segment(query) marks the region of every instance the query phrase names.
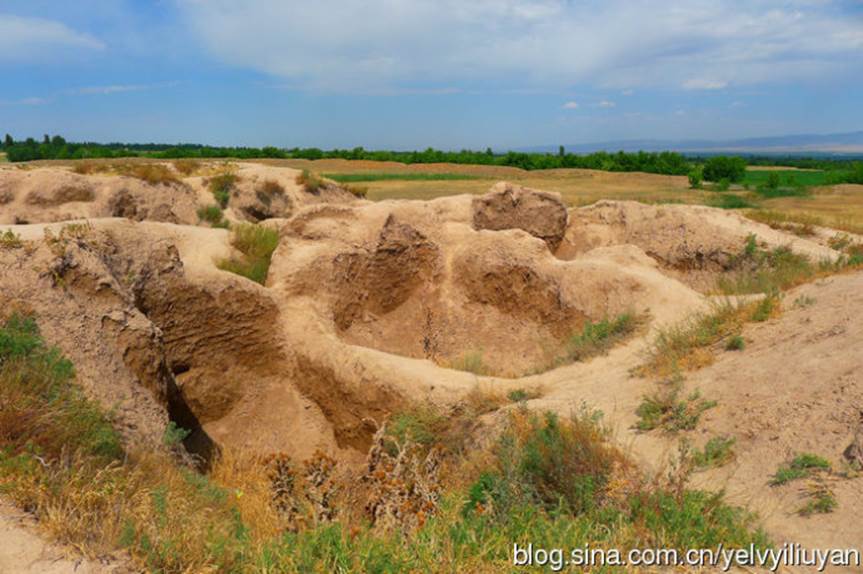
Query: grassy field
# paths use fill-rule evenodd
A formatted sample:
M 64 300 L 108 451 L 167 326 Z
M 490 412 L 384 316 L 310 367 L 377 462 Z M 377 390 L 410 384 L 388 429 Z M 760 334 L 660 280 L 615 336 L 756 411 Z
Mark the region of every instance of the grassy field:
M 612 172 L 578 169 L 559 169 L 528 171 L 513 167 L 451 164 L 445 163 L 408 165 L 396 162 L 330 159 L 312 161 L 293 159 L 289 160 L 254 160 L 258 163 L 308 170 L 345 183 L 360 183 L 367 192 L 367 198 L 376 201 L 391 199 L 412 199 L 425 200 L 457 194 L 484 194 L 496 182 L 507 181 L 538 189 L 559 192 L 567 204 L 573 207 L 588 205 L 602 199 L 632 200 L 650 203 L 677 203 L 710 205 L 729 208 L 755 208 L 775 212 L 856 233 L 863 233 L 863 186 L 850 184 L 827 185 L 833 172 L 784 168 L 753 167 L 748 170 L 744 182 L 727 193 L 700 189 L 690 189 L 687 178 L 634 172 Z M 756 189 L 766 183 L 770 173 L 778 173 L 783 189 L 799 186 L 808 193 L 797 196 L 769 198 L 755 193 Z M 74 160 L 34 161 L 26 165 L 75 165 Z M 136 158 L 122 162 L 129 164 L 148 163 L 154 160 Z M 789 177 L 794 177 L 794 184 L 788 185 Z
M 650 203 L 679 203 L 724 206 L 751 205 L 761 209 L 785 213 L 792 217 L 810 218 L 822 224 L 857 233 L 863 232 L 863 185 L 827 185 L 831 177 L 831 172 L 814 170 L 750 168 L 743 183 L 753 189 L 766 183 L 770 173 L 777 173 L 785 186 L 792 177 L 795 184 L 809 189 L 809 196 L 765 198 L 744 189 L 728 192 L 689 189 L 687 177 L 636 173 L 625 173 L 575 169 L 528 171 L 510 167 L 443 164 L 407 165 L 391 162 L 332 160 L 274 160 L 267 163 L 317 171 L 340 181 L 362 182 L 371 200 L 402 199 L 427 199 L 463 193 L 484 194 L 494 183 L 504 180 L 539 189 L 559 192 L 568 205 L 575 207 L 588 205 L 601 199 L 634 200 Z M 745 201 L 729 201 L 738 197 Z
M 774 174 L 779 177 L 780 185 L 793 185 L 809 187 L 813 187 L 829 185 L 845 172 L 832 172 L 817 170 L 768 169 L 748 169 L 743 183 L 753 187 L 767 184 L 769 178 Z

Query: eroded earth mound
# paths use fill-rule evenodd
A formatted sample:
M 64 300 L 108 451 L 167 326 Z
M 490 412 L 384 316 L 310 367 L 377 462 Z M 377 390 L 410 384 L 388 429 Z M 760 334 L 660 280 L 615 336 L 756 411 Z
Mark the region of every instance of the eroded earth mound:
M 799 238 L 725 211 L 703 207 L 607 201 L 568 210 L 557 195 L 501 183 L 482 196 L 453 196 L 427 201 L 362 201 L 330 181 L 309 190 L 292 169 L 243 164 L 230 167 L 211 165 L 167 183 L 151 183 L 119 173 L 80 174 L 59 166 L 0 170 L 0 265 L 0 308 L 5 317 L 15 311 L 34 312 L 45 338 L 73 360 L 83 389 L 111 410 L 128 440 L 158 444 L 169 421 L 194 430 L 185 446 L 205 457 L 221 446 L 285 453 L 302 460 L 320 450 L 347 461 L 362 458 L 379 423 L 394 411 L 424 401 L 453 406 L 478 389 L 532 389 L 544 395 L 528 404 L 565 413 L 585 400 L 628 428 L 643 390 L 630 374 L 641 361 L 651 332 L 710 307 L 711 280 L 729 271 L 747 241 L 767 249 L 786 247 L 815 261 L 834 261 L 841 255 L 821 241 Z M 260 222 L 279 231 L 279 240 L 264 286 L 218 268 L 216 262 L 235 255 L 230 232 L 201 219 L 200 210 L 216 203 L 215 188 L 228 193 L 223 216 L 229 222 Z M 556 360 L 584 327 L 625 314 L 638 318 L 641 331 L 607 355 L 571 364 Z M 624 433 L 648 460 L 670 446 L 664 439 Z M 842 380 L 860 393 L 858 369 Z M 753 448 L 764 449 L 764 440 L 753 440 Z M 758 427 L 740 424 L 755 435 Z

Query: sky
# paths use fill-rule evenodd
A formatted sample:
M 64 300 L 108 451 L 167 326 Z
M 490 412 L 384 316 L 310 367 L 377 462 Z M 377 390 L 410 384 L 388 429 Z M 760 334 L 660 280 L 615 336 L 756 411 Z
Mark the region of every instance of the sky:
M 498 149 L 638 139 L 725 139 L 805 133 L 863 131 L 863 0 L 663 0 L 313 0 L 0 0 L 0 131 L 20 138 L 58 133 L 74 141 L 179 142 L 257 146 L 390 149 L 442 148 Z

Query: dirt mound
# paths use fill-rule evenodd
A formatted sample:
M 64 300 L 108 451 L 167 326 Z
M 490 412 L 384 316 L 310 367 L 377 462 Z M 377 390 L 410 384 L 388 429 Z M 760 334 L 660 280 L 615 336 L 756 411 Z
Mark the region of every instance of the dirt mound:
M 346 330 L 359 318 L 369 315 L 383 315 L 394 310 L 404 303 L 422 286 L 430 283 L 439 265 L 439 249 L 422 234 L 409 225 L 399 223 L 391 214 L 381 230 L 376 244 L 369 250 L 339 254 L 334 260 L 334 280 L 347 288 L 337 293 L 334 310 L 335 323 L 339 329 Z
M 58 222 L 88 218 L 121 217 L 137 221 L 155 221 L 191 225 L 199 224 L 199 210 L 217 204 L 210 185 L 213 177 L 226 173 L 234 174 L 233 182 L 229 185 L 228 208 L 225 215 L 228 221 L 261 221 L 267 219 L 288 217 L 300 206 L 328 203 L 346 203 L 356 200 L 354 196 L 336 184 L 328 183 L 311 193 L 296 181 L 301 171 L 253 164 L 227 164 L 220 162 L 203 162 L 198 169 L 203 175 L 179 173 L 167 164 L 140 164 L 157 166 L 169 176 L 161 181 L 150 181 L 137 177 L 120 163 L 114 171 L 108 163 L 93 173 L 80 174 L 63 167 L 41 167 L 26 169 L 0 168 L 0 224 L 16 224 Z
M 254 222 L 275 218 L 289 218 L 299 207 L 322 204 L 340 204 L 353 202 L 355 197 L 340 186 L 329 181 L 311 190 L 297 181 L 301 171 L 281 168 L 273 168 L 258 164 L 242 164 L 235 170 L 236 181 L 231 190 L 228 213 L 237 219 Z
M 727 268 L 733 256 L 740 253 L 749 235 L 755 235 L 760 244 L 769 248 L 788 246 L 795 252 L 807 255 L 817 261 L 836 259 L 836 252 L 814 242 L 772 229 L 765 225 L 750 220 L 730 211 L 700 206 L 668 205 L 649 205 L 636 202 L 601 201 L 592 205 L 570 210 L 570 221 L 565 238 L 557 253 L 560 258 L 569 259 L 596 247 L 611 245 L 634 244 L 665 266 L 683 270 L 722 270 Z
M 522 229 L 534 236 L 544 240 L 552 250 L 556 249 L 563 239 L 567 225 L 567 208 L 558 194 L 534 190 L 504 182 L 500 182 L 493 187 L 490 192 L 473 200 L 473 225 L 475 229 L 499 230 L 510 229 Z
M 684 286 L 659 274 L 650 258 L 625 256 L 626 264 L 599 264 L 600 255 L 585 261 L 562 262 L 549 252 L 546 242 L 520 229 L 478 230 L 473 228 L 474 201 L 466 196 L 428 202 L 386 202 L 302 210 L 282 227 L 285 238 L 274 256 L 269 285 L 288 299 L 307 298 L 336 335 L 346 342 L 409 357 L 432 360 L 441 365 L 457 364 L 466 355 L 477 355 L 497 373 L 512 377 L 544 366 L 587 321 L 599 321 L 630 310 L 660 316 L 667 315 L 672 302 L 657 295 L 662 292 L 675 294 L 682 305 L 699 305 L 700 297 Z M 549 209 L 556 214 L 558 206 L 551 203 Z

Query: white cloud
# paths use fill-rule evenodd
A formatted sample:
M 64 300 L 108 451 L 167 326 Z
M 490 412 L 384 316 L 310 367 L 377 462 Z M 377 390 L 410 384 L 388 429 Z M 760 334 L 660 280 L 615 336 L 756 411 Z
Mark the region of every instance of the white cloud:
M 48 58 L 57 59 L 67 55 L 67 51 L 71 49 L 90 51 L 104 49 L 104 44 L 92 36 L 73 30 L 61 22 L 38 18 L 27 18 L 6 14 L 0 14 L 0 62 L 26 62 Z
M 164 83 L 144 84 L 119 84 L 99 86 L 91 86 L 72 89 L 65 92 L 68 95 L 108 95 L 120 93 L 137 92 L 176 86 L 179 82 L 162 82 Z
M 727 87 L 728 83 L 724 81 L 700 78 L 692 78 L 683 82 L 682 87 L 688 90 L 719 90 Z
M 567 0 L 334 0 L 310 3 L 297 0 L 176 0 L 191 31 L 217 58 L 229 64 L 288 79 L 305 88 L 363 91 L 393 87 L 420 89 L 441 85 L 480 86 L 487 88 L 565 88 L 586 82 L 603 88 L 632 89 L 644 86 L 707 89 L 717 84 L 737 85 L 818 79 L 830 74 L 858 75 L 862 68 L 863 30 L 858 19 L 817 0 L 671 0 L 661 3 L 617 0 L 574 2 Z
M 43 105 L 49 103 L 50 100 L 46 98 L 36 97 L 28 97 L 15 100 L 0 100 L 0 105 L 13 105 L 34 106 Z
M 616 105 L 616 103 L 612 101 L 606 100 L 602 100 L 596 104 L 597 107 L 604 108 L 614 108 Z
M 622 91 L 621 90 L 621 95 L 628 97 L 634 95 L 634 90 L 630 89 L 626 89 Z
M 562 107 L 567 110 L 571 110 L 578 109 L 579 105 L 576 101 L 567 101 Z

